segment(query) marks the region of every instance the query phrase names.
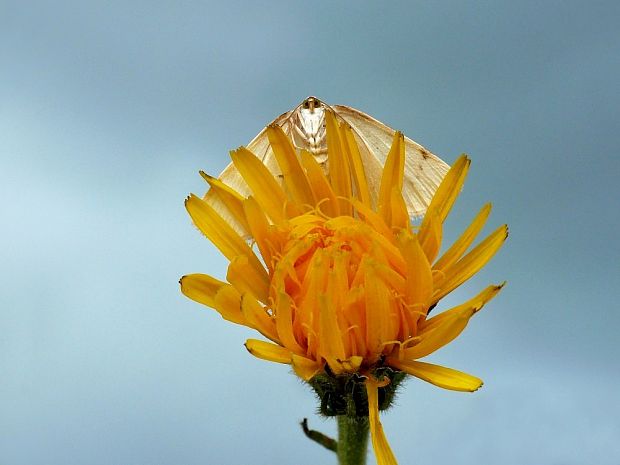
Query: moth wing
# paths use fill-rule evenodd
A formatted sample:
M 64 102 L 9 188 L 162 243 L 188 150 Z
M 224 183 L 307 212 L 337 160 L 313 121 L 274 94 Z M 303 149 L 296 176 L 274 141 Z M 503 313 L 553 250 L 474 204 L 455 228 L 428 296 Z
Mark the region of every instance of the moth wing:
M 250 151 L 259 158 L 272 173 L 276 176 L 281 172 L 268 139 L 265 127 L 246 147 Z M 205 195 L 204 200 L 225 220 L 242 236 L 248 237 L 249 233 L 241 223 L 239 222 L 214 189 L 210 189 Z M 244 197 L 251 195 L 251 191 L 232 162 L 220 173 L 218 179 Z M 270 124 L 277 124 L 282 127 L 285 133 L 290 136 L 292 126 L 289 121 L 291 115 L 294 111 L 288 111 L 277 118 Z
M 359 110 L 343 105 L 332 105 L 336 115 L 348 123 L 352 128 L 360 149 L 360 153 L 365 167 L 372 199 L 376 203 L 378 195 L 383 167 L 393 140 L 395 130 Z M 425 148 L 409 138 L 405 136 L 405 166 L 403 194 L 410 216 L 420 216 L 425 213 L 435 192 L 450 167 L 445 162 Z

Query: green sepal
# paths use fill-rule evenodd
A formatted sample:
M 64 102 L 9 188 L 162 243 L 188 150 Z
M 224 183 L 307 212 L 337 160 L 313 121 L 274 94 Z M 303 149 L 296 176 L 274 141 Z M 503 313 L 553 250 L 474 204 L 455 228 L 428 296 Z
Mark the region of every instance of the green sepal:
M 316 375 L 308 381 L 320 400 L 320 413 L 325 416 L 339 416 L 344 415 L 352 417 L 361 417 L 368 416 L 368 401 L 364 382 L 366 377 L 356 373 L 336 375 L 327 369 L 323 373 Z M 406 373 L 384 366 L 380 366 L 370 371 L 373 376 L 380 381 L 387 377 L 390 381 L 386 386 L 379 388 L 379 410 L 383 411 L 390 407 L 395 397 L 396 392 L 399 386 L 406 377 Z

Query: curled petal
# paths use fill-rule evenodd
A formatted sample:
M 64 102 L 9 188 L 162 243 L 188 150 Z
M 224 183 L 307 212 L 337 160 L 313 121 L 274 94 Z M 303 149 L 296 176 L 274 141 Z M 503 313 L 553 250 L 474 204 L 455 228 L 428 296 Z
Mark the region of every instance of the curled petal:
M 215 295 L 220 288 L 227 285 L 227 284 L 208 275 L 202 274 L 192 274 L 183 276 L 180 280 L 181 290 L 184 295 L 195 301 L 215 309 Z
M 254 339 L 248 339 L 245 344 L 246 349 L 254 356 L 261 359 L 278 363 L 290 364 L 292 360 L 290 351 L 276 344 Z
M 249 326 L 255 329 L 268 338 L 277 343 L 280 344 L 274 320 L 270 315 L 268 315 L 266 310 L 251 294 L 244 294 L 241 299 L 241 311 Z
M 263 303 L 267 303 L 269 284 L 269 276 L 264 272 L 257 273 L 254 268 L 249 263 L 247 256 L 237 256 L 230 263 L 227 274 L 227 280 L 242 293 L 249 292 L 257 298 Z
M 250 265 L 253 267 L 256 273 L 263 274 L 266 278 L 266 271 L 252 250 L 233 228 L 205 201 L 192 194 L 186 199 L 185 206 L 194 223 L 203 234 L 230 260 L 240 255 L 246 256 Z
M 207 275 L 201 274 L 193 274 L 182 277 L 180 281 L 182 293 L 191 299 L 215 309 L 226 320 L 239 324 L 248 324 L 241 310 L 241 297 L 238 291 L 231 285 L 220 281 Z

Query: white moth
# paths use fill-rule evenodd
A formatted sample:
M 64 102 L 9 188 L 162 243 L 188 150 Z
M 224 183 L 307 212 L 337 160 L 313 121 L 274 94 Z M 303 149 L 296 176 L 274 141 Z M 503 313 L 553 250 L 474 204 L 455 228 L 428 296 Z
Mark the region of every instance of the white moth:
M 395 130 L 359 110 L 343 105 L 328 105 L 315 97 L 310 96 L 295 108 L 276 118 L 271 124 L 276 124 L 282 128 L 298 150 L 304 149 L 312 153 L 328 175 L 325 111 L 329 109 L 335 114 L 338 121 L 344 121 L 350 125 L 359 148 L 368 181 L 372 201 L 376 203 L 378 195 L 383 166 L 392 143 Z M 410 216 L 419 216 L 425 213 L 432 197 L 449 168 L 447 164 L 438 157 L 411 139 L 405 137 L 405 166 L 403 194 Z M 275 176 L 282 176 L 270 145 L 265 128 L 246 146 L 267 166 Z M 244 196 L 251 195 L 250 189 L 231 162 L 219 176 L 219 180 Z M 219 196 L 210 190 L 205 197 L 206 201 L 225 219 L 239 231 L 245 233 L 244 229 L 235 219 Z

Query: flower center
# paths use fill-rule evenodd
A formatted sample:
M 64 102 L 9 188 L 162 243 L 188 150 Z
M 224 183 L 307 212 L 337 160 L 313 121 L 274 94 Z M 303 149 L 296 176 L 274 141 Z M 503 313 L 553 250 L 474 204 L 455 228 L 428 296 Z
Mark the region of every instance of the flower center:
M 271 281 L 270 296 L 274 313 L 280 318 L 290 315 L 295 343 L 313 360 L 336 360 L 340 362 L 354 356 L 363 357 L 365 365 L 375 363 L 381 355 L 389 355 L 399 342 L 414 336 L 415 321 L 407 311 L 404 296 L 404 261 L 397 247 L 381 236 L 362 220 L 348 216 L 341 216 L 329 219 L 310 213 L 293 218 L 276 259 Z

